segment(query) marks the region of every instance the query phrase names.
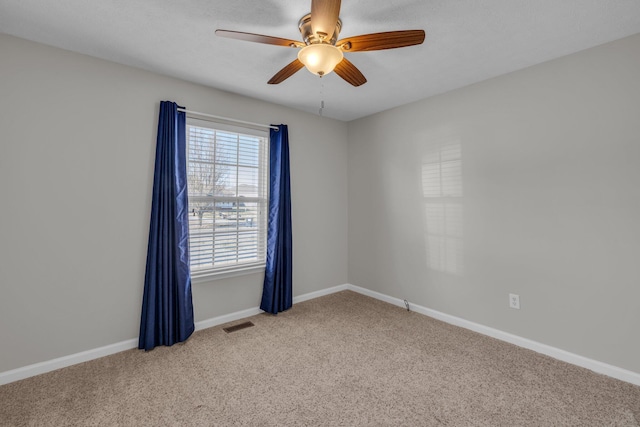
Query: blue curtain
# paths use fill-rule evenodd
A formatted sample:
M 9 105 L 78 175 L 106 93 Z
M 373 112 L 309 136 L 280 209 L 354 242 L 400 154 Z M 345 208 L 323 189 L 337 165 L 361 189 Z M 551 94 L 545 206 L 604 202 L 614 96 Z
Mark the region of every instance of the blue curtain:
M 260 308 L 265 311 L 274 314 L 289 309 L 292 305 L 292 240 L 291 217 L 290 188 L 289 157 L 288 130 L 287 125 L 279 125 L 279 130 L 271 129 L 270 134 L 270 191 L 267 242 L 266 267 L 263 288 L 263 293 Z
M 186 164 L 186 116 L 184 112 L 177 112 L 178 105 L 168 101 L 161 101 L 159 115 L 151 216 L 139 343 L 139 349 L 150 350 L 159 345 L 169 346 L 187 339 L 194 332 L 194 325 L 189 258 L 188 235 L 188 198 Z

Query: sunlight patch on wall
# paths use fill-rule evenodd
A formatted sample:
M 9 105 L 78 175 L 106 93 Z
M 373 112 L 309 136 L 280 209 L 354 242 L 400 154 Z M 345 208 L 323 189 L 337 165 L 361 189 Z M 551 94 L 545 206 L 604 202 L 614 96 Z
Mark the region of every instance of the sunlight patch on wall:
M 425 239 L 427 254 L 427 266 L 431 269 L 458 275 L 463 275 L 464 269 L 463 220 L 462 152 L 459 139 L 448 137 L 432 139 L 425 149 L 422 162 L 422 185 L 424 200 L 424 211 Z

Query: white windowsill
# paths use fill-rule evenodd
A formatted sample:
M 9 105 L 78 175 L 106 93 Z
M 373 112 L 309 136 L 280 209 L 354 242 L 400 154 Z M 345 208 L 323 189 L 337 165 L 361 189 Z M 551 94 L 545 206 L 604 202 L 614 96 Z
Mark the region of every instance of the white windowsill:
M 232 269 L 215 271 L 197 271 L 191 273 L 192 283 L 201 283 L 238 276 L 259 273 L 264 273 L 265 269 L 265 264 L 254 265 L 243 267 L 237 267 Z

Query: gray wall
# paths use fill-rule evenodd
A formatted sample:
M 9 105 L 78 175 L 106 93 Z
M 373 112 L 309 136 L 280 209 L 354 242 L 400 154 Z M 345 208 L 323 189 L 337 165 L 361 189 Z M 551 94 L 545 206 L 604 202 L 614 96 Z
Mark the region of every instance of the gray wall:
M 0 372 L 137 337 L 143 288 L 158 108 L 159 101 L 169 99 L 194 110 L 256 122 L 289 124 L 294 240 L 294 296 L 347 283 L 347 124 L 300 112 L 11 37 L 0 35 L 0 298 Z M 263 275 L 255 274 L 193 285 L 196 321 L 259 306 Z
M 640 320 L 640 272 L 637 259 L 640 252 L 640 199 L 637 188 L 640 176 L 640 36 L 636 36 L 347 124 L 100 60 L 0 35 L 0 314 L 0 372 L 137 337 L 144 275 L 158 103 L 167 98 L 194 110 L 266 123 L 286 123 L 290 125 L 296 296 L 348 282 L 640 373 L 640 346 L 636 333 Z M 259 305 L 262 275 L 249 275 L 193 285 L 197 321 Z M 522 310 L 507 308 L 507 293 L 520 294 Z
M 628 38 L 349 123 L 349 282 L 436 310 L 640 373 L 640 262 L 640 46 L 640 34 Z M 508 293 L 520 294 L 521 310 L 508 309 Z

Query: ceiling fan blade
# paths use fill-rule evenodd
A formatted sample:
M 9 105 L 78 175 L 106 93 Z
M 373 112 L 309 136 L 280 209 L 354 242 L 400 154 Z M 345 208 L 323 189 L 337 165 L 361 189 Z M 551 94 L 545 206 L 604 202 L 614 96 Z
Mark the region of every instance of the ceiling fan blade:
M 341 62 L 334 68 L 334 72 L 343 79 L 352 85 L 357 87 L 362 85 L 367 82 L 367 81 L 363 74 L 349 61 L 344 57 Z
M 235 31 L 223 30 L 219 29 L 214 32 L 218 36 L 241 40 L 252 42 L 267 44 L 290 47 L 303 47 L 306 45 L 301 42 L 293 40 L 280 38 L 269 36 Z
M 376 33 L 356 36 L 341 40 L 336 43 L 336 47 L 340 47 L 347 52 L 370 51 L 399 48 L 404 47 L 422 44 L 425 38 L 425 32 L 422 30 L 407 30 L 403 31 L 396 31 Z
M 312 0 L 311 5 L 311 24 L 312 30 L 315 34 L 319 34 L 322 38 L 331 39 L 335 31 L 337 22 L 339 18 L 341 4 L 341 0 Z
M 303 63 L 297 59 L 295 60 L 276 73 L 268 82 L 268 84 L 278 84 L 282 82 L 291 76 L 304 67 Z

